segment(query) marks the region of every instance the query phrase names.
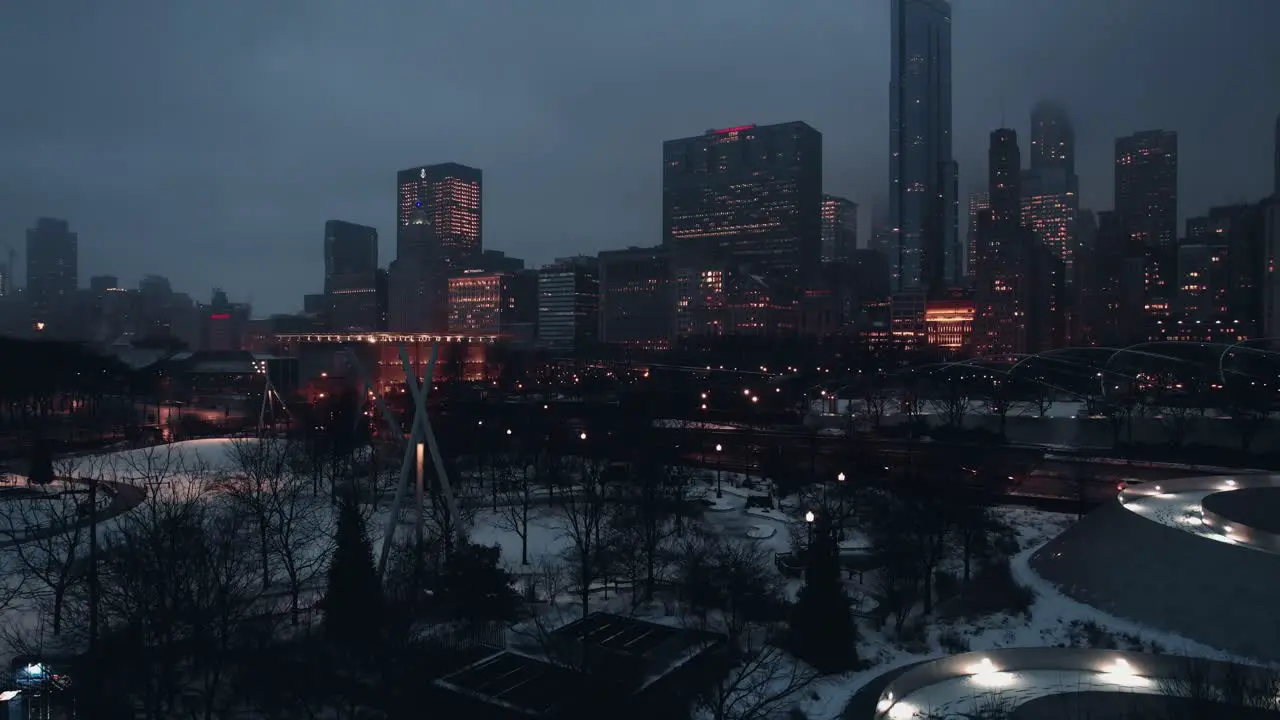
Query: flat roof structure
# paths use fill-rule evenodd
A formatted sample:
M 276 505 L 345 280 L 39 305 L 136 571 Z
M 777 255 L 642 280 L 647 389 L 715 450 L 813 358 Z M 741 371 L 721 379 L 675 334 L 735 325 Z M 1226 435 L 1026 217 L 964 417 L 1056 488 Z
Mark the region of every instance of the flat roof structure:
M 457 693 L 479 704 L 496 717 L 552 717 L 579 703 L 592 703 L 603 695 L 614 699 L 651 697 L 666 692 L 655 685 L 664 678 L 675 677 L 679 668 L 722 644 L 721 636 L 601 612 L 597 612 L 549 632 L 549 647 L 532 646 L 498 653 L 435 681 L 436 687 Z M 570 661 L 567 665 L 549 658 Z M 550 657 L 539 656 L 549 651 Z
M 507 651 L 495 654 L 435 681 L 436 685 L 462 694 L 481 702 L 497 706 L 515 715 L 538 717 L 550 715 L 563 707 L 568 699 L 579 693 L 583 677 L 574 670 L 545 660 Z

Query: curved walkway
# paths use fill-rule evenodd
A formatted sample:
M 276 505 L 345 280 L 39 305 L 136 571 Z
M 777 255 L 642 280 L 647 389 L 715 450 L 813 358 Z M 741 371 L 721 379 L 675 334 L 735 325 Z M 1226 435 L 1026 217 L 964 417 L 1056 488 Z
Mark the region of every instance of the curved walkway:
M 939 716 L 975 716 L 978 711 L 996 701 L 1010 710 L 1038 698 L 1074 693 L 1097 692 L 1183 697 L 1180 687 L 1190 691 L 1224 687 L 1244 676 L 1260 683 L 1274 680 L 1275 674 L 1267 669 L 1218 661 L 1106 650 L 1074 648 L 1011 648 L 961 654 L 913 666 L 889 682 L 876 701 L 874 717 L 901 720 Z M 1194 677 L 1202 682 L 1184 682 Z
M 111 498 L 106 508 L 97 513 L 96 522 L 100 525 L 121 515 L 138 506 L 145 497 L 145 491 L 133 485 L 110 481 L 99 481 L 99 490 L 111 493 Z M 33 540 L 46 538 L 72 529 L 87 527 L 96 519 L 91 517 L 82 517 L 75 523 L 67 527 L 49 527 L 39 528 L 18 538 L 10 538 L 0 542 L 0 548 L 5 548 Z M 80 479 L 68 479 L 69 481 L 88 485 L 89 481 Z
M 1120 492 L 1119 501 L 1124 508 L 1152 521 L 1208 539 L 1280 555 L 1280 535 L 1268 526 L 1268 518 L 1253 520 L 1247 518 L 1254 514 L 1268 515 L 1261 510 L 1280 512 L 1280 475 L 1224 475 L 1203 477 L 1181 478 L 1127 488 Z M 1253 506 L 1246 510 L 1241 504 Z
M 1204 503 L 1242 489 L 1266 490 L 1272 501 L 1280 508 L 1280 483 L 1274 475 L 1223 475 L 1159 481 L 1128 488 L 1116 501 L 1104 504 L 1036 551 L 1029 560 L 1030 569 L 1072 599 L 1155 630 L 1166 631 L 1234 656 L 1265 662 L 1280 662 L 1280 622 L 1276 622 L 1275 598 L 1280 596 L 1280 552 L 1267 544 L 1277 536 L 1205 510 Z

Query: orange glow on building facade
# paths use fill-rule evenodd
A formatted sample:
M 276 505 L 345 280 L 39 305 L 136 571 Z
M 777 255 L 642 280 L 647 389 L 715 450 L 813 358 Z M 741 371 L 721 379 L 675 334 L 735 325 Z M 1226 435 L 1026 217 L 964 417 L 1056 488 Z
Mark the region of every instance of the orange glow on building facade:
M 503 273 L 470 273 L 448 279 L 448 332 L 453 333 L 497 334 L 502 331 L 504 310 L 509 295 L 507 291 L 511 275 Z
M 925 312 L 925 322 L 929 344 L 944 349 L 957 351 L 967 349 L 972 341 L 973 324 L 976 313 L 976 307 L 974 301 L 970 299 L 929 300 Z
M 420 211 L 426 218 L 439 245 L 441 256 L 448 268 L 456 270 L 466 267 L 468 259 L 480 255 L 482 248 L 482 170 L 453 163 L 446 163 L 399 171 L 397 176 L 398 192 L 398 227 L 407 227 L 416 212 Z

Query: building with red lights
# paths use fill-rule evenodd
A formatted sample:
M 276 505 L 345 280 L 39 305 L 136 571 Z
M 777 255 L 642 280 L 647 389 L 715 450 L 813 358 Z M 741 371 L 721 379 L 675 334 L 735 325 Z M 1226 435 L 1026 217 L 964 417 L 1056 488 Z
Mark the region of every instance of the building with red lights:
M 316 387 L 317 383 L 355 387 L 361 380 L 350 355 L 354 354 L 379 393 L 403 392 L 405 375 L 400 354 L 401 347 L 405 349 L 410 367 L 421 381 L 429 369 L 432 345 L 439 344 L 439 349 L 433 379 L 438 382 L 460 381 L 477 382 L 496 379 L 500 373 L 490 349 L 499 338 L 495 335 L 465 334 L 456 335 L 377 332 L 373 333 L 294 333 L 276 335 L 276 354 L 297 359 L 296 377 L 300 386 Z
M 950 298 L 927 301 L 925 312 L 925 323 L 929 345 L 951 352 L 963 352 L 971 347 L 973 325 L 976 309 L 973 299 L 955 291 Z
M 424 215 L 439 247 L 441 261 L 452 270 L 459 271 L 473 266 L 473 260 L 482 253 L 482 170 L 455 163 L 444 163 L 403 170 L 397 173 L 398 199 L 397 215 L 399 228 L 405 228 L 414 223 L 415 214 L 419 211 Z
M 534 288 L 529 281 L 537 276 L 523 271 L 519 273 L 494 273 L 483 270 L 469 270 L 467 272 L 449 279 L 449 333 L 468 334 L 501 334 L 519 341 L 529 341 L 529 328 L 521 328 L 520 325 L 531 325 L 535 312 Z
M 673 268 L 700 272 L 728 262 L 749 265 L 753 273 L 805 276 L 818 268 L 821 253 L 822 135 L 803 121 L 764 126 L 748 125 L 708 131 L 704 135 L 667 141 L 663 147 L 663 245 L 672 255 Z

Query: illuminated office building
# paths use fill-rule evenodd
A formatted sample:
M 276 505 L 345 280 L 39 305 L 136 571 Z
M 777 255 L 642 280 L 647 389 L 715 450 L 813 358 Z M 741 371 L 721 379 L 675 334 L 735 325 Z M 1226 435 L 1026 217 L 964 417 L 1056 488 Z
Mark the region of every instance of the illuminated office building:
M 768 126 L 745 125 L 707 132 L 700 136 L 667 141 L 663 148 L 663 245 L 671 254 L 677 268 L 704 269 L 728 262 L 748 266 L 756 273 L 809 277 L 818 267 L 821 249 L 822 135 L 803 121 Z
M 454 163 L 445 163 L 402 170 L 397 175 L 398 198 L 397 207 L 398 229 L 404 229 L 414 224 L 416 214 L 420 212 L 432 229 L 439 248 L 440 260 L 451 270 L 466 270 L 482 251 L 482 170 Z
M 1176 253 L 1178 206 L 1178 150 L 1177 135 L 1174 131 L 1152 130 L 1117 139 L 1115 145 L 1115 211 L 1123 224 L 1129 238 L 1141 248 L 1144 256 L 1144 310 L 1149 318 L 1169 317 L 1176 288 Z
M 850 200 L 832 195 L 824 195 L 822 202 L 821 249 L 821 260 L 825 263 L 848 261 L 857 247 L 858 205 Z

